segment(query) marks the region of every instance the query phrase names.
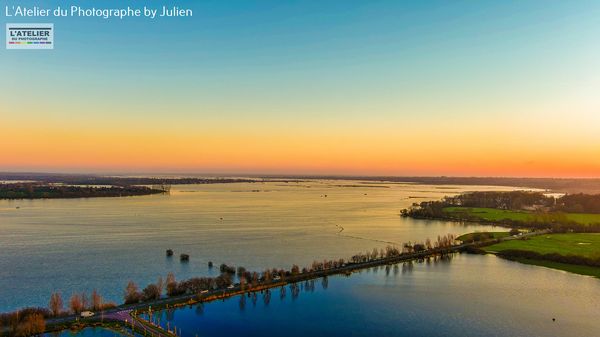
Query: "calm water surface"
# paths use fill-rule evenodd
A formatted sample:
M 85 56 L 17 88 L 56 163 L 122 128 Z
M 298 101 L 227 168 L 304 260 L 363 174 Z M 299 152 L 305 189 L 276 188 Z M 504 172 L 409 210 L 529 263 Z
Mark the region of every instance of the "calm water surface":
M 116 332 L 111 330 L 99 328 L 87 328 L 76 332 L 68 330 L 60 331 L 61 332 L 48 333 L 44 334 L 44 337 L 127 337 L 127 335 Z M 137 334 L 136 337 L 140 337 Z
M 322 280 L 301 283 L 299 293 L 295 296 L 290 286 L 285 287 L 285 297 L 279 288 L 253 297 L 235 297 L 227 300 L 173 310 L 153 313 L 152 320 L 170 329 L 177 328 L 184 337 L 207 336 L 406 336 L 564 336 L 595 337 L 600 330 L 600 280 L 555 270 L 507 261 L 496 256 L 456 255 L 449 261 L 406 264 L 367 270 L 349 277 L 337 276 Z
M 98 290 L 109 300 L 121 303 L 123 290 L 128 280 L 133 280 L 142 287 L 171 271 L 180 279 L 218 273 L 207 268 L 207 261 L 244 266 L 251 270 L 261 270 L 268 267 L 289 267 L 293 264 L 308 265 L 315 259 L 349 257 L 357 252 L 396 243 L 434 238 L 441 234 L 452 233 L 458 234 L 479 230 L 492 230 L 490 226 L 463 225 L 449 222 L 405 219 L 399 217 L 399 210 L 419 201 L 435 199 L 469 190 L 507 190 L 511 188 L 472 186 L 440 186 L 350 181 L 319 181 L 297 183 L 252 183 L 174 186 L 170 195 L 117 198 L 109 198 L 0 201 L 0 312 L 27 306 L 46 306 L 51 292 L 60 291 L 66 299 L 74 292 Z M 181 253 L 191 254 L 191 261 L 182 265 L 177 257 Z M 169 259 L 164 256 L 167 248 L 175 249 L 175 258 Z

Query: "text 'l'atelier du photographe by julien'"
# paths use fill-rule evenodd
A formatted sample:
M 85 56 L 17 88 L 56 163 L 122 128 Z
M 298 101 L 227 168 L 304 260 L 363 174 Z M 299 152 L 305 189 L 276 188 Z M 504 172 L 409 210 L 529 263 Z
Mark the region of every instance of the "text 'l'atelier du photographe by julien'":
M 152 8 L 145 6 L 141 8 L 134 8 L 129 6 L 122 8 L 102 8 L 74 6 L 67 7 L 44 8 L 36 6 L 31 7 L 19 6 L 5 6 L 5 17 L 97 17 L 106 19 L 111 18 L 117 18 L 121 19 L 129 17 L 146 17 L 152 19 L 158 17 L 189 17 L 193 16 L 193 10 L 181 8 L 177 6 L 170 7 L 164 6 L 157 8 Z

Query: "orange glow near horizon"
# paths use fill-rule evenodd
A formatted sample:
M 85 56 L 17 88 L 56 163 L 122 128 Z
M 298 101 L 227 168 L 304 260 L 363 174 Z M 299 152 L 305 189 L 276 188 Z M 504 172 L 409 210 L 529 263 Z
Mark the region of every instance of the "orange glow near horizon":
M 600 158 L 597 144 L 580 145 L 575 142 L 562 141 L 550 144 L 539 141 L 526 141 L 532 135 L 514 130 L 500 138 L 488 136 L 503 134 L 501 131 L 474 127 L 455 127 L 453 133 L 441 132 L 442 126 L 433 124 L 428 127 L 398 128 L 388 125 L 360 128 L 354 126 L 336 127 L 332 125 L 320 127 L 303 126 L 287 127 L 262 126 L 249 129 L 234 125 L 226 129 L 197 131 L 189 127 L 163 130 L 157 127 L 137 127 L 133 125 L 109 128 L 93 126 L 27 126 L 27 136 L 23 137 L 24 128 L 14 125 L 0 135 L 3 146 L 1 170 L 15 170 L 89 172 L 123 172 L 257 174 L 417 175 L 552 177 L 599 177 Z M 549 137 L 539 134 L 544 139 Z

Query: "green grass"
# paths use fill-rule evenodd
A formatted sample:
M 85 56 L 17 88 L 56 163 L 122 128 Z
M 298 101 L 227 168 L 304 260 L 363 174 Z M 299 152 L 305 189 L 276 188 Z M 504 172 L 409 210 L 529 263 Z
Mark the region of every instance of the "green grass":
M 482 248 L 486 251 L 491 252 L 500 252 L 504 250 L 518 250 L 533 251 L 542 254 L 546 254 L 555 253 L 563 255 L 573 255 L 582 256 L 588 258 L 600 258 L 600 233 L 571 233 L 567 234 L 551 234 L 535 236 L 525 240 L 513 240 L 505 241 Z
M 505 210 L 489 208 L 478 208 L 456 207 L 447 207 L 443 210 L 450 215 L 463 216 L 461 215 L 469 216 L 473 216 L 489 221 L 498 221 L 507 219 L 511 220 L 520 221 L 529 221 L 534 219 L 533 214 L 526 212 Z
M 562 270 L 576 274 L 593 276 L 599 278 L 600 278 L 600 268 L 595 267 L 578 265 L 568 264 L 550 261 L 540 260 L 534 260 L 528 259 L 520 258 L 515 260 L 521 263 L 533 265 L 541 266 L 554 269 Z
M 583 224 L 589 224 L 600 223 L 600 214 L 596 214 L 576 213 L 565 213 L 566 217 L 571 221 L 572 221 Z
M 469 242 L 473 241 L 473 236 L 479 233 L 476 232 L 474 233 L 470 233 L 464 234 L 456 238 L 458 240 L 465 242 Z M 482 233 L 486 233 L 491 235 L 493 239 L 503 238 L 504 237 L 508 237 L 510 233 L 506 232 L 479 232 Z
M 507 220 L 527 222 L 537 220 L 546 221 L 553 220 L 559 222 L 562 220 L 572 221 L 580 224 L 587 225 L 596 223 L 600 223 L 600 214 L 582 213 L 556 213 L 540 214 L 524 211 L 518 211 L 487 208 L 450 207 L 443 208 L 448 215 L 460 218 L 465 218 L 476 217 L 483 220 L 492 222 L 497 221 Z
M 572 255 L 595 259 L 600 258 L 600 233 L 571 233 L 567 234 L 548 234 L 536 236 L 523 240 L 518 239 L 505 241 L 482 248 L 485 252 L 496 253 L 506 250 L 515 250 L 532 251 L 541 254 L 546 254 L 555 253 L 565 256 Z M 523 263 L 542 266 L 566 271 L 578 274 L 594 276 L 600 278 L 600 268 L 581 265 L 563 263 L 552 261 L 536 259 L 517 258 L 513 260 Z

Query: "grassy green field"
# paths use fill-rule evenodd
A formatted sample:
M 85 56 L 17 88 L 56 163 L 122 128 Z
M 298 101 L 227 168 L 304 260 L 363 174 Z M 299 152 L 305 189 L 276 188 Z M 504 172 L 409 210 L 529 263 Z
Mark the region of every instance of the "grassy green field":
M 492 245 L 483 248 L 486 252 L 493 253 L 501 252 L 505 250 L 515 250 L 532 251 L 541 254 L 546 254 L 555 253 L 566 256 L 573 255 L 594 259 L 600 258 L 600 233 L 571 233 L 567 234 L 549 234 L 532 237 L 526 240 L 513 240 L 505 241 Z M 590 275 L 600 278 L 600 268 L 573 264 L 569 264 L 545 260 L 520 258 L 516 258 L 516 261 L 528 264 L 538 265 L 584 275 Z
M 588 225 L 586 224 L 600 223 L 600 214 L 596 214 L 576 213 L 565 213 L 566 217 L 570 220 L 579 223 Z
M 549 220 L 549 219 L 562 220 L 564 219 L 585 225 L 596 223 L 600 223 L 600 214 L 574 213 L 553 213 L 542 215 L 525 211 L 517 211 L 488 208 L 449 207 L 443 209 L 449 215 L 461 218 L 476 217 L 486 221 L 495 221 L 508 220 L 528 222 L 538 219 Z
M 539 260 L 523 259 L 516 259 L 516 261 L 526 264 L 541 266 L 565 271 L 577 274 L 584 275 L 594 276 L 595 277 L 600 278 L 600 268 L 595 267 L 578 265 L 561 263 L 552 261 Z
M 477 234 L 477 231 L 476 233 L 472 233 L 464 234 L 456 238 L 458 240 L 465 242 L 469 242 L 473 241 L 473 236 Z M 496 239 L 505 237 L 509 236 L 509 232 L 484 232 L 491 235 L 493 239 Z
M 556 253 L 563 255 L 576 255 L 591 258 L 600 258 L 600 233 L 571 233 L 567 234 L 551 234 L 535 236 L 525 240 L 511 240 L 488 246 L 483 248 L 487 252 L 500 252 L 504 250 L 514 249 L 519 250 L 533 251 L 542 254 Z

